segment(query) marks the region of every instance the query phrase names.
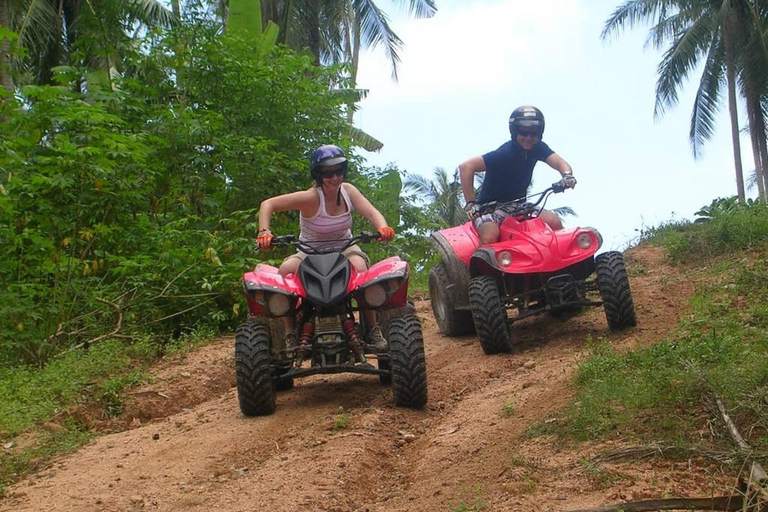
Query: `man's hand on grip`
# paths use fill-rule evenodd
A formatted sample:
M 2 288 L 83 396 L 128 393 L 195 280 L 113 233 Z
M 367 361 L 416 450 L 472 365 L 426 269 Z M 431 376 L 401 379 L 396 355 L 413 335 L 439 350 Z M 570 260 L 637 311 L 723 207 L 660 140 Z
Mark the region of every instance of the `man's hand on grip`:
M 473 201 L 468 201 L 464 208 L 468 218 L 471 221 L 475 220 L 476 218 L 480 216 L 480 205 Z

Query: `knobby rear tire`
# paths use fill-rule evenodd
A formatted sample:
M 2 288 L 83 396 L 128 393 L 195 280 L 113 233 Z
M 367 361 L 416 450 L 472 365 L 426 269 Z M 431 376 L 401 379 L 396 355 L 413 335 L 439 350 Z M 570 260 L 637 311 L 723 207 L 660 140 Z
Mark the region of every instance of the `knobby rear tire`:
M 441 332 L 447 336 L 453 337 L 472 333 L 474 329 L 471 310 L 457 310 L 453 299 L 454 295 L 450 288 L 457 286 L 449 277 L 447 266 L 441 261 L 430 270 L 429 279 L 429 289 L 431 305 L 436 322 Z
M 505 308 L 501 298 L 496 280 L 492 276 L 482 275 L 471 279 L 469 285 L 469 296 L 474 324 L 484 353 L 488 355 L 512 352 L 512 336 Z
M 627 273 L 621 252 L 610 251 L 599 255 L 595 258 L 597 277 L 597 283 L 602 299 L 607 322 L 611 330 L 618 330 L 635 326 L 637 321 Z

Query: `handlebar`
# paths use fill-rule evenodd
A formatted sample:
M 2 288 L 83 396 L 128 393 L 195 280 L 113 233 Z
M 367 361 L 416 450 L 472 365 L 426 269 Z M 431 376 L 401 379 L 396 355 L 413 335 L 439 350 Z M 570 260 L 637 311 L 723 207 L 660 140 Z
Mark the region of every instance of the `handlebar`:
M 273 247 L 292 246 L 308 254 L 324 254 L 336 252 L 340 252 L 357 243 L 367 243 L 380 239 L 380 233 L 373 233 L 364 231 L 357 234 L 348 239 L 332 239 L 315 242 L 299 240 L 298 236 L 294 235 L 287 235 L 277 236 L 272 239 L 271 244 Z M 331 247 L 316 247 L 312 244 L 326 244 L 330 242 L 340 242 L 339 246 Z
M 480 215 L 491 213 L 498 209 L 502 209 L 516 217 L 529 215 L 537 211 L 537 207 L 552 193 L 560 193 L 564 191 L 566 187 L 560 186 L 557 182 L 539 193 L 531 194 L 531 196 L 539 196 L 538 200 L 534 202 L 528 202 L 526 197 L 521 198 L 506 202 L 493 201 L 486 203 L 480 204 Z

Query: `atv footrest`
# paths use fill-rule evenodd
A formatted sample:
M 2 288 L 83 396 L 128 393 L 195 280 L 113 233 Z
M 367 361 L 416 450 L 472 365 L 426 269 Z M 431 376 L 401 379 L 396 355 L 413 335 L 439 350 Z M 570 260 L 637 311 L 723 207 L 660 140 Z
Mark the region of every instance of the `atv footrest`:
M 383 370 L 376 368 L 370 364 L 366 363 L 365 364 L 349 365 L 344 365 L 322 366 L 317 365 L 304 368 L 294 368 L 276 378 L 276 380 L 280 380 L 307 376 L 317 374 L 353 373 L 380 375 L 390 374 L 389 370 Z
M 601 306 L 604 304 L 600 301 L 593 301 L 585 299 L 580 300 L 571 302 L 566 304 L 562 304 L 557 306 L 553 306 L 548 308 L 549 310 L 554 311 L 576 307 L 584 307 Z

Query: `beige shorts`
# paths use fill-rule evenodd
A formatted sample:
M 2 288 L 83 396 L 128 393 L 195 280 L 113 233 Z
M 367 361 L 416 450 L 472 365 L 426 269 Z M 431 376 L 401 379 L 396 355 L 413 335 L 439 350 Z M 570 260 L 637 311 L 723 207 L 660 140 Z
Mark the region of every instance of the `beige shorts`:
M 355 244 L 343 250 L 342 254 L 349 258 L 352 255 L 358 255 L 362 257 L 365 262 L 367 267 L 370 267 L 370 261 L 368 257 L 357 244 Z M 295 254 L 287 257 L 286 260 L 292 258 L 298 258 L 301 262 L 309 255 L 303 251 L 299 251 Z

